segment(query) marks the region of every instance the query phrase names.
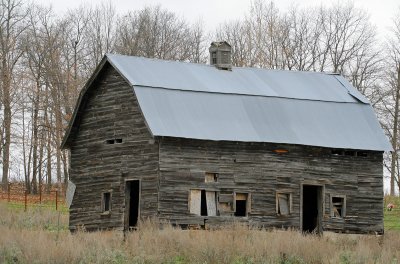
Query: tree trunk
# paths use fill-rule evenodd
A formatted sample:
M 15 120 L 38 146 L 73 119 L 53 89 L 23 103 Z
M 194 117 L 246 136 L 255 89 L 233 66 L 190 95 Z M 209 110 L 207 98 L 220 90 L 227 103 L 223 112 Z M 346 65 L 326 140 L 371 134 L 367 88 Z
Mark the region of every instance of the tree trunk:
M 393 196 L 395 195 L 395 191 L 396 169 L 396 161 L 398 157 L 397 152 L 398 129 L 398 127 L 399 107 L 400 93 L 400 65 L 399 65 L 397 73 L 397 85 L 395 97 L 394 119 L 393 124 L 393 128 L 392 143 L 393 151 L 391 155 L 391 168 L 390 189 L 390 195 Z
M 37 178 L 39 165 L 38 167 L 38 142 L 39 144 L 38 135 L 38 122 L 39 102 L 39 98 L 40 98 L 39 94 L 40 90 L 39 83 L 37 80 L 36 87 L 36 92 L 34 102 L 33 101 L 34 107 L 33 120 L 32 124 L 33 136 L 33 154 L 32 158 L 33 163 L 32 174 L 32 186 L 31 184 L 33 194 L 38 194 Z
M 51 158 L 51 134 L 49 131 L 48 135 L 47 152 L 47 178 L 46 191 L 49 195 L 50 194 L 52 181 L 52 177 Z
M 9 178 L 9 159 L 10 155 L 11 133 L 11 123 L 12 119 L 11 108 L 11 94 L 10 87 L 11 89 L 10 76 L 7 70 L 7 61 L 3 60 L 2 64 L 3 70 L 3 75 L 2 73 L 3 78 L 2 83 L 3 92 L 4 122 L 3 121 L 4 129 L 4 135 L 3 158 L 3 165 L 2 184 L 2 188 L 5 192 L 7 189 Z

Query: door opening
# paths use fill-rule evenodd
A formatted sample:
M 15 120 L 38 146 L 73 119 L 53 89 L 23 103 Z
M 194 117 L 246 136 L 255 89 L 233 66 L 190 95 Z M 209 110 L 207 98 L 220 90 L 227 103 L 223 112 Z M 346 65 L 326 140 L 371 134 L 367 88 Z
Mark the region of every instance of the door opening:
M 302 231 L 310 233 L 314 232 L 317 233 L 322 233 L 322 209 L 323 211 L 322 203 L 323 205 L 322 198 L 322 186 L 308 185 L 303 185 L 302 194 Z
M 127 230 L 131 229 L 137 226 L 139 215 L 139 211 L 140 189 L 140 181 L 138 180 L 134 180 L 130 181 L 126 181 L 126 204 L 125 211 L 126 209 L 125 218 L 125 226 Z

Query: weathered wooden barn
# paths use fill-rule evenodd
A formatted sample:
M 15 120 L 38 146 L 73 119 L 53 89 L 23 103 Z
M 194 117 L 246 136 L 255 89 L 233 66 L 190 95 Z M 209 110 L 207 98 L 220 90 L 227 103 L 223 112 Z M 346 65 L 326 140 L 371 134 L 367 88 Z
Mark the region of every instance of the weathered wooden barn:
M 210 48 L 210 65 L 161 60 L 109 54 L 105 56 L 81 92 L 75 111 L 61 146 L 70 149 L 70 180 L 77 185 L 70 211 L 70 230 L 83 227 L 87 230 L 112 229 L 127 230 L 137 225 L 139 219 L 154 217 L 184 226 L 193 225 L 207 226 L 222 225 L 236 221 L 264 227 L 292 227 L 305 231 L 330 231 L 361 233 L 383 233 L 383 153 L 391 148 L 367 99 L 339 75 L 320 73 L 231 67 L 230 46 L 225 42 L 214 42 Z

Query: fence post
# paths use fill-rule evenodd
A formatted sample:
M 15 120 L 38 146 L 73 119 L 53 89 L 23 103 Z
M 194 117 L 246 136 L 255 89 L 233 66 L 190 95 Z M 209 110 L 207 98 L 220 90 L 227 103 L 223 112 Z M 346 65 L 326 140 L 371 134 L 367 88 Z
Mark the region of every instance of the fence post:
M 7 199 L 9 203 L 10 201 L 10 197 L 11 187 L 11 183 L 8 183 L 8 198 Z
M 25 200 L 24 198 L 25 209 L 25 213 L 27 210 L 27 196 L 28 192 L 29 191 L 25 190 L 25 198 L 24 196 Z
M 58 209 L 58 190 L 54 191 L 56 192 L 56 212 Z

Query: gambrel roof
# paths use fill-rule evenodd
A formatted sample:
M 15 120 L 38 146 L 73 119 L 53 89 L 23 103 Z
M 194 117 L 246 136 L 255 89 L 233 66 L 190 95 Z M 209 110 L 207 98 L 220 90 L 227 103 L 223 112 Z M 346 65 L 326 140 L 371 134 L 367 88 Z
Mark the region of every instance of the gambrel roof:
M 149 129 L 153 136 L 186 138 L 219 141 L 264 142 L 294 144 L 338 148 L 385 151 L 393 150 L 383 132 L 372 108 L 367 99 L 361 94 L 347 81 L 342 76 L 323 73 L 233 67 L 231 71 L 218 69 L 210 65 L 161 60 L 138 57 L 107 54 L 82 92 L 68 130 L 63 141 L 63 147 L 67 145 L 72 127 L 80 124 L 73 124 L 83 96 L 102 67 L 108 62 L 121 74 L 132 87 L 140 106 Z

